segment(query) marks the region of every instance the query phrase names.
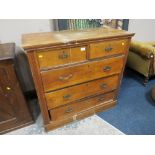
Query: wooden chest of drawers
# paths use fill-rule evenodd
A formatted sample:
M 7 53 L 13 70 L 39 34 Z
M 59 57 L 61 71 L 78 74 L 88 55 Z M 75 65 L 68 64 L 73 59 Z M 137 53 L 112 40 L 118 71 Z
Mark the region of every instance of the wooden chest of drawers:
M 98 29 L 93 29 L 74 31 L 66 31 L 47 33 L 26 34 L 22 36 L 23 47 L 27 54 L 35 84 L 41 110 L 44 121 L 45 129 L 48 131 L 75 120 L 78 120 L 91 115 L 95 113 L 109 108 L 115 105 L 120 84 L 128 52 L 128 50 L 131 38 L 134 34 L 125 32 L 125 31 L 107 28 L 96 28 Z

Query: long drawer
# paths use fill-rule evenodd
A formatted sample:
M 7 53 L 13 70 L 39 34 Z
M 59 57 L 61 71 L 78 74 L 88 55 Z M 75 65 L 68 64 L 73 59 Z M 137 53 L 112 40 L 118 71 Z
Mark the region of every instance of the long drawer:
M 76 47 L 63 49 L 51 50 L 38 51 L 36 55 L 37 55 L 37 61 L 38 59 L 40 69 L 45 69 L 50 67 L 62 65 L 70 63 L 85 61 L 86 60 L 87 52 L 87 46 L 79 46 L 81 47 Z
M 41 72 L 41 75 L 43 83 L 44 91 L 46 92 L 62 88 L 73 85 L 78 84 L 92 80 L 108 76 L 115 74 L 120 73 L 122 69 L 124 61 L 124 56 L 120 56 L 120 57 L 111 58 L 98 61 L 88 62 L 90 63 L 85 63 L 80 65 L 67 67 L 59 69 L 52 70 L 44 72 Z
M 129 44 L 129 39 L 126 39 L 122 40 L 118 40 L 106 41 L 98 43 L 91 43 L 90 46 L 89 57 L 90 59 L 97 58 L 101 57 L 108 56 L 112 55 L 117 54 L 125 53 L 128 48 L 127 48 Z
M 66 104 L 89 96 L 103 93 L 108 92 L 117 88 L 118 82 L 118 75 L 114 75 L 116 76 L 107 77 L 109 78 L 104 78 L 96 80 L 82 84 L 66 88 L 60 90 L 45 94 L 47 102 L 48 109 L 50 109 Z
M 50 113 L 50 115 L 53 121 L 54 120 L 61 119 L 61 118 L 66 117 L 71 115 L 75 115 L 76 113 L 81 112 L 84 110 L 86 110 L 100 104 L 101 103 L 107 102 L 106 103 L 114 99 L 115 94 L 116 93 L 112 92 L 110 93 L 109 93 L 102 95 L 92 98 L 79 102 L 74 103 L 67 105 L 57 108 L 53 109 L 49 111 Z

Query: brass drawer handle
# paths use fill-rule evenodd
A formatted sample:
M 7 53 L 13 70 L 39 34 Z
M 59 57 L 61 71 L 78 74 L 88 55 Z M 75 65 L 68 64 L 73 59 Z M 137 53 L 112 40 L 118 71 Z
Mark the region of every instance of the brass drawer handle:
M 74 108 L 70 107 L 66 110 L 65 109 L 65 113 L 69 113 L 73 111 L 73 109 Z
M 109 71 L 113 68 L 110 66 L 106 66 L 102 69 L 105 71 Z
M 70 79 L 73 75 L 74 74 L 70 74 L 66 76 L 60 76 L 59 79 L 63 81 L 66 80 Z
M 105 50 L 107 52 L 109 52 L 113 50 L 113 48 L 111 47 L 106 47 Z
M 63 96 L 64 99 L 68 99 L 72 96 L 69 94 L 67 94 Z
M 107 84 L 102 84 L 99 86 L 103 89 L 107 88 Z
M 66 53 L 63 53 L 59 55 L 59 59 L 65 59 L 69 57 L 70 55 Z

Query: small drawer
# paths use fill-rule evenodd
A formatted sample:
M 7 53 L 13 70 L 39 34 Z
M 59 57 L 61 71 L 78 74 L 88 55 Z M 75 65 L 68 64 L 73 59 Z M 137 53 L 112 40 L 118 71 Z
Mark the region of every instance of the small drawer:
M 101 103 L 112 101 L 114 99 L 115 93 L 113 92 L 105 94 L 102 95 L 99 95 L 99 96 L 88 99 L 78 102 L 73 103 L 68 105 L 57 108 L 54 109 L 49 111 L 50 113 L 51 119 L 54 120 L 62 119 L 64 117 L 75 115 L 75 114 L 84 110 L 86 110 L 100 104 Z
M 120 73 L 122 69 L 124 61 L 124 57 L 122 56 L 119 57 L 111 58 L 103 60 L 90 62 L 78 65 L 71 66 L 53 70 L 41 72 L 41 75 L 43 83 L 44 91 L 47 92 L 54 90 L 63 88 L 74 85 L 86 82 L 100 78 L 116 74 Z
M 46 98 L 47 102 L 48 109 L 56 108 L 57 107 L 74 101 L 77 100 L 93 95 L 95 95 L 111 91 L 117 88 L 118 82 L 118 75 L 114 75 L 116 76 L 107 77 L 109 78 L 104 78 L 96 80 L 82 84 L 78 85 L 63 89 L 49 93 L 45 93 Z
M 91 59 L 107 56 L 118 54 L 124 53 L 128 50 L 129 40 L 127 39 L 123 39 L 125 40 L 120 40 L 106 41 L 98 43 L 94 43 L 90 44 L 89 59 Z
M 80 47 L 71 48 L 65 49 L 54 50 L 42 51 L 38 51 L 37 54 L 37 58 L 39 63 L 40 69 L 44 69 L 49 68 L 55 66 L 63 65 L 65 64 L 84 61 L 86 60 L 87 51 L 87 47 L 86 46 L 82 46 Z

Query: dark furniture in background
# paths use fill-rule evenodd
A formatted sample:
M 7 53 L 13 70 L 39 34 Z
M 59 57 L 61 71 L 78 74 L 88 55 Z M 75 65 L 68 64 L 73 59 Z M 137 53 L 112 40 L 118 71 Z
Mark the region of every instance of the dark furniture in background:
M 21 89 L 16 72 L 16 66 L 14 61 L 15 57 L 15 44 L 13 43 L 9 43 L 5 44 L 0 44 L 0 134 L 2 134 L 28 125 L 33 123 L 33 120 L 26 101 L 21 90 Z

